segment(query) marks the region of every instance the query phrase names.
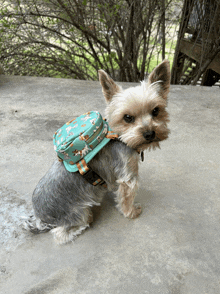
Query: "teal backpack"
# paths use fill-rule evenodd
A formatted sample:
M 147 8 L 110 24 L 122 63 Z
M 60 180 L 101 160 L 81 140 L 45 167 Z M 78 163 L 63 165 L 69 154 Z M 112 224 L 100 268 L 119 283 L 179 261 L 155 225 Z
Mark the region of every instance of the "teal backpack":
M 88 164 L 91 159 L 112 139 L 118 138 L 118 135 L 111 130 L 108 124 L 102 117 L 100 113 L 96 111 L 90 111 L 68 122 L 55 132 L 53 139 L 54 148 L 57 153 L 58 159 L 63 162 L 66 169 L 70 172 L 78 172 L 91 184 L 95 186 L 99 184 L 105 186 L 105 182 L 93 171 L 89 168 Z

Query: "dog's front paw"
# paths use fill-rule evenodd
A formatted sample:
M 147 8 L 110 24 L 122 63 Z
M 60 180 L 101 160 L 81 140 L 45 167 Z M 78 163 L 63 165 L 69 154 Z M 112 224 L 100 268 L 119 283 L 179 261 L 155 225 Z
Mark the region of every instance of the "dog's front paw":
M 129 218 L 134 219 L 138 217 L 141 213 L 142 211 L 141 204 L 137 203 L 136 202 L 133 206 L 132 210 L 128 216 Z

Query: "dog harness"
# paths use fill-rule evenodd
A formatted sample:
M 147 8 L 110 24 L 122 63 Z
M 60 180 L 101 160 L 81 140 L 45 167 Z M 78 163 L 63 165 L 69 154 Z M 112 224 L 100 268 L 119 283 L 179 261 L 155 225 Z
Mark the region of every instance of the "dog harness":
M 112 139 L 118 138 L 118 135 L 111 130 L 108 124 L 102 117 L 100 113 L 96 111 L 90 111 L 68 122 L 55 132 L 53 139 L 54 148 L 57 153 L 59 161 L 62 161 L 66 169 L 70 172 L 79 172 L 88 182 L 94 186 L 99 185 L 106 186 L 104 180 L 90 168 L 88 164 L 91 159 Z

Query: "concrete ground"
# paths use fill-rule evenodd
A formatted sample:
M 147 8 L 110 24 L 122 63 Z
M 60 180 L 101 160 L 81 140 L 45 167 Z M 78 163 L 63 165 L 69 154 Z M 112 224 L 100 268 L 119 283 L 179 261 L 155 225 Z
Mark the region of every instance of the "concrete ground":
M 161 144 L 161 150 L 145 153 L 145 162 L 140 165 L 140 187 L 136 200 L 142 204 L 143 211 L 140 217 L 134 220 L 125 219 L 116 209 L 112 194 L 107 194 L 101 207 L 96 213 L 93 225 L 73 243 L 61 246 L 55 244 L 50 233 L 38 235 L 31 235 L 21 229 L 21 217 L 29 214 L 31 210 L 31 198 L 32 192 L 39 180 L 49 168 L 56 157 L 53 147 L 52 138 L 54 132 L 67 121 L 89 110 L 97 110 L 103 113 L 105 105 L 100 86 L 97 82 L 46 78 L 2 76 L 0 78 L 0 138 L 1 142 L 0 167 L 0 293 L 13 294 L 71 293 L 78 294 L 125 294 L 129 293 L 168 294 L 220 294 L 220 124 L 220 89 L 184 86 L 172 86 L 169 101 L 170 124 L 171 134 L 169 139 Z

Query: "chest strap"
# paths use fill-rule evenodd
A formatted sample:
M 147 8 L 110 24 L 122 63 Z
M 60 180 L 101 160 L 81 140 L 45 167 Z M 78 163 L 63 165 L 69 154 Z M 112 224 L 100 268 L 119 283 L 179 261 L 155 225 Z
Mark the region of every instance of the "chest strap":
M 106 188 L 107 188 L 107 186 L 105 182 L 98 174 L 88 167 L 84 159 L 83 159 L 76 163 L 80 174 L 82 175 L 84 179 L 92 185 L 95 186 L 100 185 Z

